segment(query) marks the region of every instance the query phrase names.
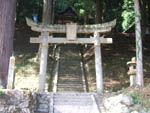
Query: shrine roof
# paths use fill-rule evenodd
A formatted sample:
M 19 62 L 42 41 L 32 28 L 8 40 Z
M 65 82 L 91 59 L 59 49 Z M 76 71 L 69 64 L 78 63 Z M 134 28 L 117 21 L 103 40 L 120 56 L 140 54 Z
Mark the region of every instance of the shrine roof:
M 76 17 L 78 16 L 75 11 L 72 11 L 74 10 L 70 7 L 69 7 L 63 11 L 59 13 L 58 12 L 58 16 L 63 16 Z

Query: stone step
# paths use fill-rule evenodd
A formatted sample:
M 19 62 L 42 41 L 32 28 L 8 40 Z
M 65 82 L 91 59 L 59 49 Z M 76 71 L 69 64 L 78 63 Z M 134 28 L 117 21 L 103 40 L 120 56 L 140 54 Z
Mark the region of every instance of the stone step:
M 57 82 L 60 84 L 66 84 L 71 85 L 69 84 L 74 85 L 79 85 L 77 84 L 82 85 L 83 85 L 83 82 L 81 81 L 77 81 L 73 80 L 75 81 L 71 80 L 72 81 L 68 80 L 61 80 Z
M 80 56 L 73 57 L 75 56 L 72 57 L 70 54 L 70 57 L 66 56 L 61 56 L 60 59 L 62 62 L 67 61 L 68 62 L 72 61 L 73 62 L 80 62 L 81 58 L 80 60 Z M 77 52 L 76 54 L 78 54 Z
M 71 45 L 73 44 L 68 44 L 66 45 L 62 45 L 61 48 L 64 49 L 69 49 L 78 50 L 79 46 L 78 48 L 78 45 L 75 44 Z
M 78 51 L 66 50 L 67 51 L 64 50 L 66 52 L 61 53 L 63 52 L 60 52 L 61 57 L 70 58 L 74 58 L 72 59 L 77 58 L 79 57 L 80 59 L 79 52 Z M 62 50 L 62 51 L 63 51 L 63 50 Z
M 96 111 L 95 111 L 92 105 L 80 106 L 82 105 L 78 106 L 74 105 L 73 106 L 67 105 L 55 105 L 54 109 L 54 113 L 100 113 Z
M 94 105 L 94 101 L 92 99 L 91 95 L 95 95 L 95 93 L 71 93 L 65 92 L 67 93 L 55 93 L 54 96 L 54 113 L 99 113 L 97 109 L 95 111 L 95 107 L 92 105 Z
M 90 95 L 85 95 L 87 96 L 83 95 L 76 95 L 78 96 L 74 95 L 54 95 L 54 101 L 55 105 L 92 105 L 93 103 L 93 101 Z
M 84 93 L 80 93 L 68 92 L 62 93 L 56 92 L 58 93 L 54 93 L 54 97 L 61 97 L 65 96 L 66 97 L 70 96 L 77 97 L 91 97 L 92 95 L 96 95 L 96 93 L 88 93 L 84 92 L 86 93 L 82 92 Z
M 81 61 L 80 56 L 76 57 L 71 58 L 73 57 L 69 57 L 61 56 L 60 59 L 62 63 L 67 62 L 76 62 L 80 63 L 80 59 Z
M 72 64 L 74 65 L 70 64 L 60 64 L 60 67 L 58 68 L 68 70 L 72 71 L 70 70 L 75 70 L 80 71 L 81 69 L 82 68 L 78 65 L 76 65 Z M 61 71 L 62 70 L 60 70 L 60 71 Z
M 60 70 L 59 74 L 62 75 L 67 75 L 65 74 L 70 75 L 72 74 L 73 75 L 81 76 L 82 75 L 82 71 L 80 70 L 75 70 L 69 69 L 71 70 L 67 69 L 69 70 L 60 69 Z
M 71 76 L 75 77 L 73 76 L 77 77 L 81 77 L 82 75 L 81 76 L 81 71 L 79 72 L 75 70 L 74 71 L 73 70 L 71 74 L 71 70 L 66 71 L 64 70 L 65 71 L 60 71 L 58 76 L 61 76 L 59 77 L 64 76 L 73 77 Z
M 83 85 L 81 84 L 62 84 L 58 83 L 57 86 L 57 87 L 62 88 L 83 88 Z
M 66 95 L 68 96 L 63 95 L 59 96 L 58 95 L 56 96 L 55 94 L 54 99 L 60 98 L 58 99 L 70 99 L 74 100 L 78 99 L 76 100 L 80 99 L 82 101 L 83 100 L 87 100 L 85 99 L 90 100 L 92 99 L 91 96 L 87 95 L 87 96 L 80 95 L 78 96 Z
M 62 81 L 60 80 L 67 81 L 81 81 L 82 80 L 81 77 L 72 77 L 66 76 L 62 76 L 58 78 L 58 81 Z M 69 78 L 68 79 L 68 77 L 69 77 Z
M 59 72 L 58 79 L 63 77 L 64 79 L 64 77 L 69 79 L 68 80 L 71 78 L 77 78 L 77 80 L 80 79 L 82 80 L 82 76 L 78 74 L 77 76 L 75 72 L 75 74 L 60 74 Z
M 70 71 L 75 72 L 78 71 L 76 72 L 81 72 L 81 67 L 77 66 L 75 66 L 64 64 L 60 64 L 59 70 L 62 71 L 60 70 L 64 70 L 68 71 L 69 70 Z
M 57 101 L 64 102 L 62 101 L 69 102 L 81 102 L 92 101 L 91 97 L 85 97 L 81 96 L 80 98 L 80 96 L 78 97 L 70 96 L 66 97 L 62 96 L 64 97 L 54 97 L 54 101 L 55 101 L 59 102 Z
M 89 105 L 93 105 L 93 102 L 91 101 L 86 101 L 82 102 L 78 101 L 56 101 L 55 100 L 54 105 L 71 105 L 69 106 L 74 105 L 79 105 L 77 106 L 85 105 L 83 106 Z
M 75 65 L 80 64 L 80 58 L 75 59 L 71 58 L 67 59 L 69 58 L 64 59 L 63 60 L 61 56 L 60 59 L 60 63 L 63 64 L 77 64 Z
M 84 89 L 82 88 L 62 88 L 58 87 L 57 90 L 59 92 L 84 92 Z

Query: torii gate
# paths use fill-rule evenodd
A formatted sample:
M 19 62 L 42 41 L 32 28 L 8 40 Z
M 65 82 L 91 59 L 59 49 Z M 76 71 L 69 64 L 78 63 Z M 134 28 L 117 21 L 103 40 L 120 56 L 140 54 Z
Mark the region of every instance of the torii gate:
M 112 28 L 114 28 L 116 24 L 116 20 L 114 20 L 110 22 L 101 24 L 89 25 L 79 25 L 71 23 L 72 24 L 60 25 L 46 25 L 38 24 L 27 18 L 26 19 L 27 24 L 29 27 L 30 25 L 32 30 L 37 32 L 41 32 L 41 35 L 37 38 L 32 38 L 30 39 L 30 43 L 41 43 L 42 47 L 41 48 L 40 70 L 39 75 L 40 75 L 39 80 L 39 91 L 44 91 L 45 89 L 45 81 L 47 65 L 48 46 L 48 43 L 53 43 L 76 44 L 94 44 L 95 46 L 95 64 L 96 72 L 97 92 L 102 93 L 103 91 L 103 76 L 102 69 L 101 50 L 101 43 L 112 43 L 112 38 L 105 38 L 102 36 L 101 38 L 99 35 L 100 33 L 104 33 L 111 32 Z M 93 37 L 87 38 L 77 38 L 77 33 L 88 34 L 94 33 L 93 34 L 95 35 Z M 66 38 L 58 37 L 53 38 L 53 36 L 51 35 L 49 35 L 53 33 L 66 33 Z

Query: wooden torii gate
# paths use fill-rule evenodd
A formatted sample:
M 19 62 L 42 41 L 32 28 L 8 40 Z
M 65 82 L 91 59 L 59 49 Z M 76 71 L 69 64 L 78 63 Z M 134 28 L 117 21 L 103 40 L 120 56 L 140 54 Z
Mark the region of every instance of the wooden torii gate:
M 41 32 L 41 35 L 37 38 L 32 38 L 30 39 L 30 43 L 41 43 L 41 56 L 40 60 L 39 85 L 39 91 L 44 91 L 45 89 L 45 81 L 47 65 L 48 46 L 48 43 L 54 43 L 61 44 L 59 43 L 68 44 L 94 44 L 95 46 L 95 64 L 96 72 L 97 92 L 102 93 L 103 91 L 103 77 L 102 68 L 101 49 L 101 43 L 112 43 L 112 38 L 104 38 L 102 35 L 101 38 L 99 34 L 104 33 L 111 32 L 112 28 L 115 27 L 116 23 L 116 20 L 114 20 L 110 22 L 101 24 L 89 25 L 79 25 L 71 23 L 72 24 L 62 25 L 46 25 L 38 24 L 34 22 L 30 19 L 26 18 L 27 25 L 31 27 L 32 30 L 37 32 Z M 94 34 L 94 36 L 89 38 L 77 38 L 77 33 L 84 34 Z M 59 37 L 55 37 L 55 39 L 51 34 L 53 33 L 66 33 L 66 37 L 68 38 Z

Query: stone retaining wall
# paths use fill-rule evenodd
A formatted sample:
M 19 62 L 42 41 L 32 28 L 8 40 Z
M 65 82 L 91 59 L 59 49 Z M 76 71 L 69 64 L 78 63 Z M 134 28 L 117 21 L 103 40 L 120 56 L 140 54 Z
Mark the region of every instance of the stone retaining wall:
M 46 92 L 40 93 L 35 93 L 30 91 L 14 90 L 2 90 L 2 92 L 0 92 L 0 113 L 49 113 L 49 105 L 50 101 L 51 93 Z
M 2 90 L 2 93 L 0 90 L 0 113 L 50 113 L 50 99 L 52 95 L 53 94 L 49 92 L 37 93 L 32 92 L 28 91 L 14 90 Z M 103 102 L 100 98 L 100 102 L 101 104 L 103 103 L 103 107 L 101 113 L 150 113 L 150 111 L 148 110 L 143 109 L 141 105 L 134 102 L 134 100 L 129 96 L 123 95 L 125 94 L 119 94 L 121 95 L 107 96 L 105 95 L 103 98 Z M 98 98 L 97 100 L 99 100 Z
M 10 90 L 3 90 L 2 92 L 1 90 L 0 97 L 0 113 L 34 113 L 35 104 L 34 93 L 28 92 L 30 91 L 26 91 Z
M 49 108 L 50 103 L 49 105 L 50 101 L 51 93 L 45 92 L 43 93 L 38 93 L 36 96 L 36 101 L 37 99 L 36 103 L 37 107 L 36 105 L 36 109 L 35 113 L 49 113 L 49 110 L 50 106 Z

